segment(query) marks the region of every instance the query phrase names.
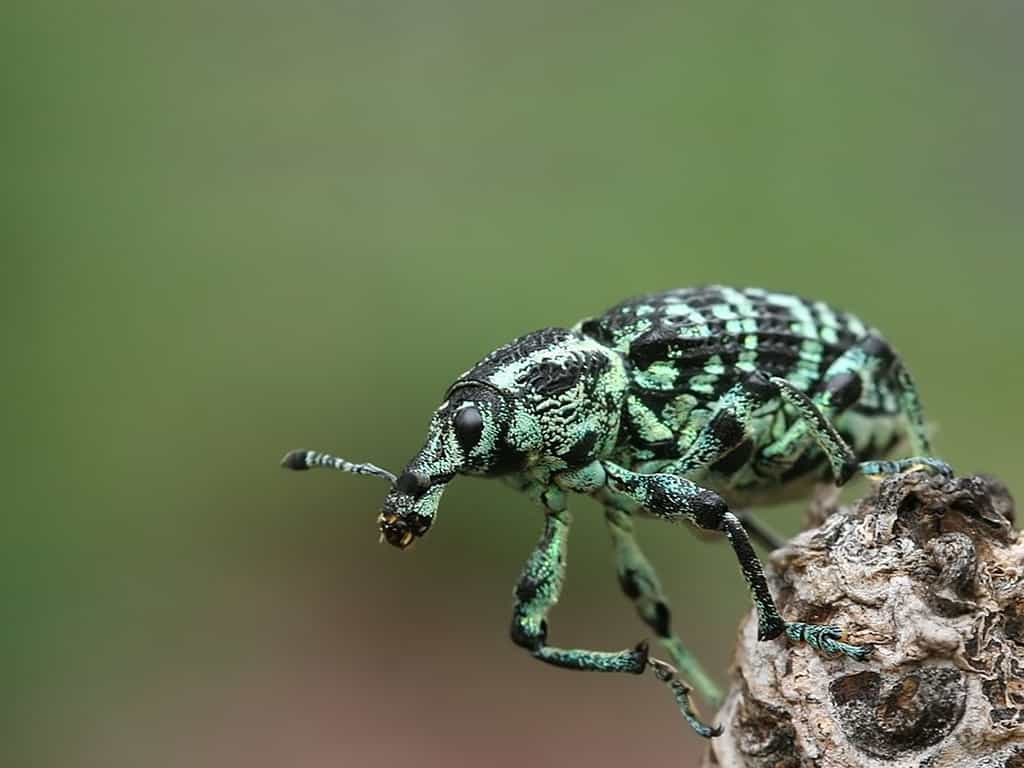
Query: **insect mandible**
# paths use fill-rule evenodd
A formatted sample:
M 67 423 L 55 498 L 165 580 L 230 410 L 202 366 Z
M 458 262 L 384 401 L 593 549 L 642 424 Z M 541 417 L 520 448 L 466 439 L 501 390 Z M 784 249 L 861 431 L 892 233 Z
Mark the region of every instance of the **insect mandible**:
M 398 476 L 371 464 L 356 464 L 316 451 L 290 451 L 281 463 L 294 470 L 324 467 L 383 477 L 392 484 L 378 519 L 382 538 L 403 550 L 431 529 L 444 488 L 457 474 L 504 478 L 544 507 L 544 530 L 518 581 L 511 625 L 512 640 L 542 662 L 569 669 L 653 675 L 670 688 L 683 716 L 699 735 L 711 737 L 722 731 L 701 721 L 690 698 L 691 684 L 712 704 L 720 692 L 671 627 L 670 610 L 658 578 L 634 537 L 633 518 L 643 515 L 724 533 L 735 552 L 758 614 L 758 639 L 767 641 L 783 636 L 823 653 L 867 660 L 874 647 L 845 642 L 841 628 L 783 619 L 768 586 L 739 509 L 800 497 L 821 480 L 842 485 L 855 475 L 880 476 L 919 467 L 950 475 L 950 466 L 932 457 L 918 394 L 907 370 L 881 335 L 854 316 L 819 302 L 767 290 L 708 286 L 656 293 L 628 300 L 569 329 L 549 327 L 521 337 L 489 354 L 453 382 L 432 418 L 426 443 Z M 615 652 L 559 648 L 548 643 L 548 617 L 564 581 L 569 518 L 567 495 L 587 494 L 603 505 L 621 587 L 665 649 L 673 664 L 650 656 L 647 644 Z M 881 458 L 906 438 L 913 457 L 894 461 Z M 774 543 L 759 527 L 747 525 L 769 547 Z

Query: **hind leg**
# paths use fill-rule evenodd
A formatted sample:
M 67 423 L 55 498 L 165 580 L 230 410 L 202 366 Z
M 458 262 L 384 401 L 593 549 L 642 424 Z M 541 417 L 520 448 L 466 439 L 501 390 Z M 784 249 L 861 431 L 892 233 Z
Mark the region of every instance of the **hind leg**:
M 869 477 L 897 473 L 916 467 L 923 467 L 942 474 L 952 475 L 949 465 L 932 456 L 920 402 L 912 378 L 887 342 L 876 336 L 869 336 L 837 358 L 825 373 L 823 386 L 811 398 L 784 379 L 773 377 L 783 399 L 803 417 L 791 426 L 785 435 L 762 451 L 760 459 L 779 476 L 795 465 L 810 445 L 816 443 L 829 459 L 837 485 L 843 485 L 856 470 Z M 834 419 L 860 400 L 873 407 L 881 407 L 878 381 L 886 383 L 896 396 L 900 412 L 906 421 L 913 457 L 895 461 L 858 461 L 832 425 Z
M 844 484 L 858 469 L 857 457 L 814 402 L 784 379 L 769 376 L 761 371 L 754 371 L 743 378 L 724 394 L 714 415 L 700 430 L 683 456 L 659 470 L 659 474 L 677 474 L 686 478 L 708 468 L 728 472 L 739 468 L 750 459 L 758 440 L 754 432 L 755 415 L 762 406 L 781 400 L 795 408 L 800 418 L 784 437 L 753 456 L 755 460 L 769 463 L 773 474 L 778 477 L 804 453 L 811 442 L 817 441 L 828 459 L 838 484 Z M 855 392 L 846 382 L 859 383 L 859 379 L 853 376 L 837 380 L 837 390 L 827 389 L 828 404 L 840 405 L 840 398 L 855 399 L 860 387 Z

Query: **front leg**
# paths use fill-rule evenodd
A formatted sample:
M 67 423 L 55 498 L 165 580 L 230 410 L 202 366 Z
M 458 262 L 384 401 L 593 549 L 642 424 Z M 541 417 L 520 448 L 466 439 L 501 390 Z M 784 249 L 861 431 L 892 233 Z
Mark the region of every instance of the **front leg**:
M 869 645 L 852 645 L 840 641 L 843 632 L 837 627 L 784 621 L 777 608 L 765 578 L 762 566 L 742 525 L 720 496 L 679 476 L 667 474 L 641 474 L 632 472 L 610 462 L 603 462 L 609 488 L 614 492 L 626 496 L 658 517 L 671 521 L 687 520 L 703 529 L 720 531 L 726 535 L 738 559 L 758 614 L 758 639 L 770 640 L 784 633 L 792 640 L 805 642 L 826 654 L 841 653 L 857 660 L 866 659 L 874 649 Z
M 649 668 L 658 680 L 669 687 L 682 713 L 689 724 L 700 736 L 711 737 L 720 734 L 722 729 L 706 725 L 699 720 L 690 701 L 690 688 L 676 677 L 676 671 L 671 665 L 649 656 L 647 644 L 643 641 L 634 648 L 617 652 L 604 652 L 581 649 L 565 649 L 548 645 L 548 614 L 558 600 L 565 577 L 567 542 L 570 520 L 568 511 L 547 509 L 543 535 L 523 568 L 515 593 L 516 601 L 511 627 L 511 640 L 543 662 L 568 669 L 639 674 Z M 570 473 L 566 476 L 567 481 L 585 482 L 584 476 Z M 562 488 L 555 487 L 548 497 L 561 499 Z M 598 474 L 603 479 L 603 468 Z M 541 491 L 537 497 L 546 495 Z
M 533 656 L 547 663 L 567 668 L 640 674 L 645 670 L 648 658 L 646 647 L 642 644 L 631 650 L 611 652 L 556 648 L 547 644 L 548 625 L 547 615 L 559 598 L 565 575 L 567 541 L 570 523 L 569 512 L 547 512 L 542 537 L 525 565 L 515 591 L 516 603 L 511 628 L 511 638 L 518 645 L 530 651 Z

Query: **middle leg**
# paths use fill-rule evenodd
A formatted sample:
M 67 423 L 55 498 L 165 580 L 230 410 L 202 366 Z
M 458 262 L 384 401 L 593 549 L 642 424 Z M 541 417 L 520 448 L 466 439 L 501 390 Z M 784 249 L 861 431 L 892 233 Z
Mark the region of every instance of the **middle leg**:
M 671 665 L 649 656 L 646 643 L 641 643 L 634 648 L 617 652 L 607 652 L 553 647 L 547 643 L 548 626 L 547 615 L 558 600 L 564 578 L 569 520 L 569 512 L 548 510 L 545 519 L 545 531 L 525 566 L 515 591 L 516 601 L 511 628 L 511 639 L 536 658 L 549 664 L 569 669 L 640 674 L 650 668 L 658 680 L 670 688 L 682 714 L 693 729 L 701 736 L 712 737 L 721 733 L 720 728 L 705 725 L 697 718 L 689 699 L 689 687 L 676 677 L 676 671 Z
M 717 707 L 722 697 L 720 689 L 706 673 L 695 656 L 691 654 L 671 628 L 671 617 L 670 610 L 659 580 L 651 564 L 640 548 L 634 534 L 632 516 L 610 504 L 606 506 L 605 515 L 614 550 L 618 580 L 623 591 L 634 603 L 639 616 L 654 632 L 684 679 L 689 680 L 706 700 Z

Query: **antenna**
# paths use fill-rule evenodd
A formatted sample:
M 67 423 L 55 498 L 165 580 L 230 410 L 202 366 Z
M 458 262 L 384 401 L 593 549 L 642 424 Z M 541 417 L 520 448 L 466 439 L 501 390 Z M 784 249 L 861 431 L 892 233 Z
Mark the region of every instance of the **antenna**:
M 286 454 L 281 461 L 282 466 L 295 471 L 302 471 L 314 468 L 329 468 L 355 474 L 375 476 L 383 478 L 394 484 L 396 477 L 393 473 L 369 463 L 356 464 L 323 452 L 304 450 L 294 450 Z

